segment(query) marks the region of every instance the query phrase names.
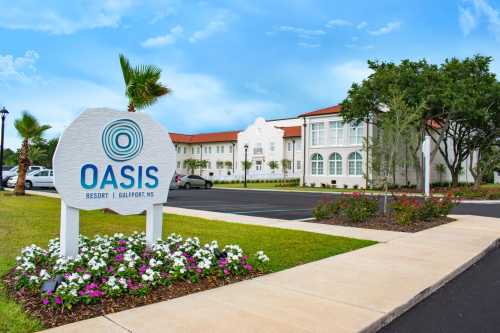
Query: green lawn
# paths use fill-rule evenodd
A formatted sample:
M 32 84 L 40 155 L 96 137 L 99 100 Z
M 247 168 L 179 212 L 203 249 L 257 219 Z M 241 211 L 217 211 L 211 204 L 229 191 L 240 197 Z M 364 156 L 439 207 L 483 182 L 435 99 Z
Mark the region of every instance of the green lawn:
M 346 192 L 365 191 L 361 189 L 356 189 L 330 188 L 314 187 L 288 186 L 275 186 L 279 183 L 267 182 L 261 182 L 259 183 L 247 183 L 247 188 L 252 189 L 262 189 L 283 190 L 287 190 L 305 192 Z M 244 188 L 243 183 L 229 183 L 227 184 L 214 184 L 214 188 Z M 368 192 L 381 192 L 376 190 L 365 190 Z
M 270 270 L 277 271 L 304 263 L 313 261 L 373 244 L 374 242 L 318 234 L 306 232 L 229 223 L 175 215 L 164 215 L 164 235 L 175 232 L 185 236 L 198 236 L 203 243 L 215 239 L 221 244 L 239 244 L 246 252 L 251 254 L 262 248 L 270 258 Z M 58 199 L 35 196 L 17 197 L 0 192 L 0 275 L 4 274 L 15 265 L 15 258 L 22 247 L 34 243 L 46 248 L 48 239 L 59 236 L 59 225 L 60 203 Z M 97 233 L 110 234 L 116 232 L 131 233 L 136 230 L 141 231 L 145 229 L 145 216 L 123 216 L 102 213 L 101 211 L 81 212 L 80 233 L 91 236 Z M 25 332 L 34 331 L 42 328 L 39 322 L 28 317 L 17 304 L 7 299 L 5 293 L 0 291 L 0 332 Z

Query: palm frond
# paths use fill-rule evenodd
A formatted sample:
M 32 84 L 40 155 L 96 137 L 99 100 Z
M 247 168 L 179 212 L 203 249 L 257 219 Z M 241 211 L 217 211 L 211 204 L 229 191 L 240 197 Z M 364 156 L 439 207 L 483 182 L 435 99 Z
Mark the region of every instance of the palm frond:
M 122 68 L 122 73 L 124 78 L 125 84 L 128 85 L 133 74 L 133 70 L 130 64 L 128 59 L 122 54 L 119 55 L 121 70 Z

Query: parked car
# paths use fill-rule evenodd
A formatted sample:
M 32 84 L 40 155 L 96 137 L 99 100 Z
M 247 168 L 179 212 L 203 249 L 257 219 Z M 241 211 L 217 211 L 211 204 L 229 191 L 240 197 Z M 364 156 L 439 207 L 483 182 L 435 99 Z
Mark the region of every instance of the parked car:
M 172 178 L 169 189 L 171 190 L 175 189 L 174 190 L 179 188 L 178 183 L 179 179 L 185 176 L 183 175 L 181 175 L 175 172 L 173 177 Z
M 180 178 L 177 182 L 178 187 L 181 188 L 187 189 L 194 188 L 203 188 L 210 189 L 213 185 L 213 183 L 209 180 L 207 180 L 197 175 L 189 175 L 187 176 L 180 177 Z
M 34 187 L 39 187 L 54 188 L 54 179 L 53 170 L 45 169 L 33 171 L 26 176 L 25 185 L 25 189 L 29 190 Z M 18 177 L 17 175 L 10 178 L 7 182 L 7 187 L 15 187 L 17 182 Z
M 3 170 L 2 175 L 2 181 L 5 185 L 7 182 L 10 178 L 18 175 L 18 166 L 14 166 L 16 167 L 13 167 L 8 170 Z M 43 166 L 39 166 L 33 165 L 34 166 L 29 166 L 27 170 L 27 174 L 40 170 L 45 169 Z

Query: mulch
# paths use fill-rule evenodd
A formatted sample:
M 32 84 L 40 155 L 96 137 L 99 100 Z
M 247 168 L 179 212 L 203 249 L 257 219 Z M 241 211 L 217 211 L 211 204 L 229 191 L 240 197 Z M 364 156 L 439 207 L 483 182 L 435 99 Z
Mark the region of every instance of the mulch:
M 397 223 L 389 216 L 377 216 L 367 220 L 367 221 L 356 223 L 341 217 L 337 217 L 330 219 L 317 221 L 313 220 L 309 222 L 333 225 L 348 226 L 362 228 L 382 230 L 405 232 L 413 233 L 451 222 L 456 220 L 448 217 L 439 218 L 428 221 L 415 221 L 410 224 L 404 225 Z
M 18 290 L 15 287 L 15 277 L 14 270 L 12 270 L 2 278 L 8 296 L 18 302 L 28 314 L 40 320 L 46 328 L 50 328 L 82 320 L 129 309 L 136 307 L 171 299 L 206 290 L 215 288 L 257 277 L 264 274 L 257 271 L 245 276 L 233 276 L 228 278 L 210 277 L 201 280 L 197 283 L 193 283 L 186 281 L 176 282 L 169 286 L 159 286 L 146 295 L 142 296 L 124 295 L 116 298 L 108 297 L 103 297 L 99 303 L 91 304 L 88 305 L 81 303 L 74 305 L 71 310 L 59 307 L 46 306 L 41 303 L 41 294 L 25 288 Z

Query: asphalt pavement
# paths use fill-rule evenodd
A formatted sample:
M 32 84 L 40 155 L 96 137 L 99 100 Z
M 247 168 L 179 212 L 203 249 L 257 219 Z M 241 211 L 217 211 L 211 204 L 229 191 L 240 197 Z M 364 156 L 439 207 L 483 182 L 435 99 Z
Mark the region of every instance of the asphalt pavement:
M 167 204 L 167 206 L 247 215 L 292 220 L 308 219 L 312 217 L 312 208 L 321 200 L 338 199 L 341 195 L 329 193 L 293 192 L 268 191 L 217 189 L 205 190 L 199 189 L 192 189 L 190 190 L 175 190 L 170 192 Z M 493 217 L 500 217 L 500 204 L 462 203 L 453 209 L 452 214 L 465 215 L 473 215 Z M 383 197 L 377 196 L 381 205 Z

